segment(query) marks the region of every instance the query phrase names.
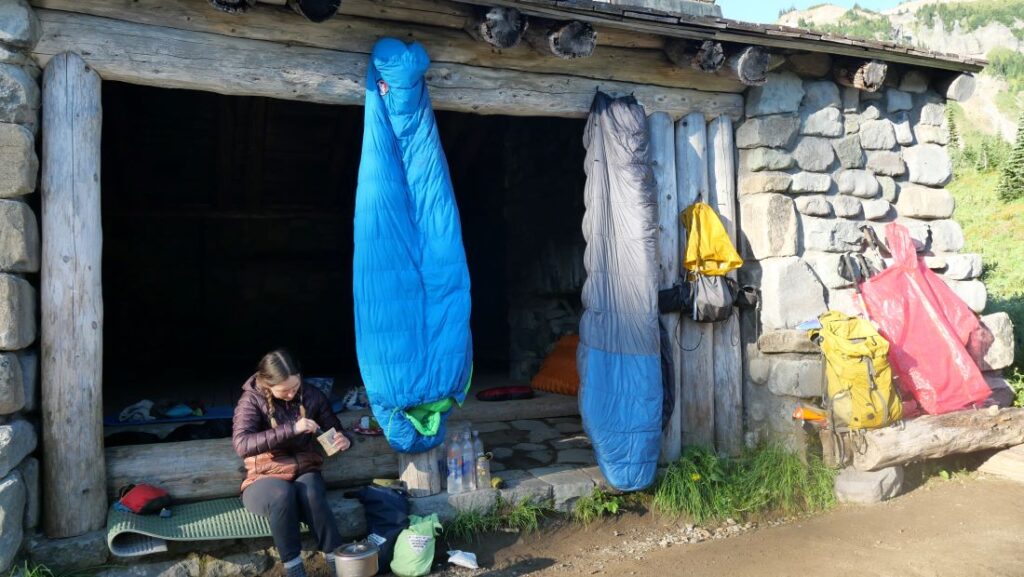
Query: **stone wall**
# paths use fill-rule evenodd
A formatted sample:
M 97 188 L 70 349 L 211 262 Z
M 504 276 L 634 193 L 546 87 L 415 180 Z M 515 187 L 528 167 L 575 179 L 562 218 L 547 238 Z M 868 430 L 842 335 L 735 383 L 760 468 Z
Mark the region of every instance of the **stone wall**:
M 36 152 L 40 102 L 39 71 L 27 55 L 38 39 L 39 23 L 25 0 L 6 0 L 0 4 L 0 573 L 7 572 L 22 546 L 24 536 L 39 524 L 39 463 L 32 455 L 37 447 L 38 399 L 38 356 L 33 348 L 37 338 L 36 310 L 37 306 L 36 282 L 40 265 L 40 241 L 37 217 L 30 204 L 37 187 L 39 164 Z
M 952 164 L 945 148 L 949 141 L 944 99 L 929 86 L 928 77 L 919 70 L 901 77 L 890 72 L 886 87 L 874 93 L 843 87 L 819 75 L 831 68 L 826 54 L 790 61 L 791 69 L 770 74 L 768 84 L 747 91 L 745 120 L 736 127 L 739 162 L 738 186 L 741 208 L 742 250 L 749 263 L 745 271 L 749 281 L 760 283 L 763 293 L 759 340 L 748 339 L 746 354 L 746 415 L 752 438 L 771 437 L 787 439 L 795 446 L 803 446 L 804 435 L 789 417 L 796 403 L 820 395 L 822 377 L 818 352 L 795 327 L 830 308 L 853 314 L 860 310 L 853 287 L 838 272 L 841 253 L 860 249 L 864 224 L 872 227 L 883 240 L 885 224 L 895 221 L 905 224 L 926 255 L 926 261 L 976 313 L 984 311 L 987 291 L 979 278 L 982 269 L 980 255 L 960 253 L 964 245 L 962 230 L 952 218 L 955 204 L 951 194 L 943 188 L 952 178 Z M 1005 315 L 988 315 L 984 322 L 996 328 L 1002 342 L 990 352 L 989 372 L 1001 369 L 1012 363 L 1012 338 Z M 749 318 L 745 328 L 756 330 Z

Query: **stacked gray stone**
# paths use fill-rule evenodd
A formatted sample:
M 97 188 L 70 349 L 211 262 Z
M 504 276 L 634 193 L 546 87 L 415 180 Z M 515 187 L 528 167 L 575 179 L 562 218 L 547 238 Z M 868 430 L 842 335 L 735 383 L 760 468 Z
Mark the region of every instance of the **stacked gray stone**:
M 805 437 L 789 414 L 801 400 L 820 396 L 822 376 L 818 352 L 795 327 L 831 308 L 854 314 L 861 310 L 852 285 L 837 273 L 842 252 L 858 250 L 862 242 L 861 226 L 871 226 L 884 240 L 884 225 L 895 220 L 908 226 L 915 241 L 925 245 L 927 261 L 972 309 L 980 313 L 987 304 L 979 254 L 959 254 L 964 242 L 962 230 L 952 218 L 955 202 L 944 187 L 952 178 L 952 166 L 945 147 L 949 140 L 944 100 L 928 86 L 927 75 L 917 70 L 903 83 L 892 77 L 886 87 L 875 94 L 838 86 L 830 79 L 810 75 L 830 68 L 802 66 L 770 74 L 767 85 L 749 90 L 746 101 L 746 119 L 735 128 L 740 161 L 738 179 L 741 210 L 742 251 L 762 289 L 763 308 L 760 314 L 760 345 L 749 344 L 746 357 L 747 422 L 751 440 L 769 437 L 785 440 L 798 449 L 805 445 Z M 991 316 L 985 322 L 996 326 L 1000 343 L 988 371 L 1000 370 L 1012 361 L 1012 339 L 1006 318 Z
M 39 37 L 39 23 L 26 0 L 7 0 L 0 4 L 0 572 L 7 572 L 22 546 L 25 537 L 40 521 L 39 461 L 30 456 L 37 447 L 37 433 L 26 416 L 38 410 L 37 356 L 32 349 L 37 337 L 36 315 L 36 290 L 25 276 L 40 272 L 40 241 L 37 217 L 25 199 L 36 191 L 39 166 L 35 144 L 40 104 L 39 71 L 27 55 Z

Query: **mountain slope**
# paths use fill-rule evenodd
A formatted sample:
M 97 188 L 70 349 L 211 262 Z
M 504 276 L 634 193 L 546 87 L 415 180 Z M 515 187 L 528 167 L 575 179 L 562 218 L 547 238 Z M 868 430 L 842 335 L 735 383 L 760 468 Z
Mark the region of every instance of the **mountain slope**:
M 983 74 L 974 98 L 964 105 L 966 116 L 981 130 L 1011 140 L 1015 133 L 1017 116 L 1024 107 L 1024 0 L 910 0 L 888 10 L 875 12 L 857 7 L 849 10 L 832 4 L 821 4 L 805 10 L 794 10 L 780 15 L 778 23 L 846 35 L 896 41 L 933 50 L 989 59 L 992 63 Z

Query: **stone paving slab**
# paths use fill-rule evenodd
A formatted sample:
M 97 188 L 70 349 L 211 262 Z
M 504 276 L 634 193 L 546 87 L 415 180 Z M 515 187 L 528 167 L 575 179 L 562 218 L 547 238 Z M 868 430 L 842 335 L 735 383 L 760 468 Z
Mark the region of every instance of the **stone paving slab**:
M 576 500 L 581 497 L 591 494 L 596 484 L 593 478 L 586 472 L 564 465 L 534 469 L 529 472 L 537 478 L 551 485 L 555 509 L 564 512 L 571 512 Z

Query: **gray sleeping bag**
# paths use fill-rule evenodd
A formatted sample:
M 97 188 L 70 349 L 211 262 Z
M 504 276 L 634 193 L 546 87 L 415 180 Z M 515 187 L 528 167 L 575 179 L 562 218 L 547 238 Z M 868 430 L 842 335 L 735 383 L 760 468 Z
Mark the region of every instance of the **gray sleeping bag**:
M 642 490 L 654 481 L 659 454 L 663 399 L 657 295 L 658 285 L 657 246 L 658 222 L 656 188 L 649 155 L 650 140 L 645 112 L 632 96 L 615 99 L 598 92 L 592 106 L 585 133 L 586 159 L 585 215 L 582 228 L 586 242 L 585 265 L 587 276 L 582 295 L 584 313 L 581 321 L 578 363 L 581 380 L 580 407 L 586 432 L 591 439 L 602 472 L 611 485 L 620 490 Z

